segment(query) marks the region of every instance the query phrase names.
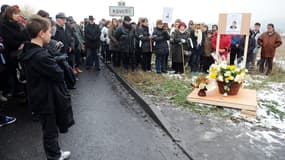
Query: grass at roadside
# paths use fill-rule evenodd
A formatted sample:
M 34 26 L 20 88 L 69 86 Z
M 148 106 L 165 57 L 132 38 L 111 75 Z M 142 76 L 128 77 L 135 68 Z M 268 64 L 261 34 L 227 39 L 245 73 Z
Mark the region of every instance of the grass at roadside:
M 153 102 L 157 102 L 159 104 L 166 102 L 172 104 L 172 106 L 181 107 L 188 109 L 194 112 L 199 114 L 204 115 L 211 113 L 223 117 L 229 117 L 232 111 L 228 112 L 224 112 L 222 107 L 218 107 L 206 105 L 202 105 L 197 103 L 191 103 L 187 102 L 186 98 L 192 91 L 191 82 L 192 74 L 186 74 L 178 76 L 167 74 L 168 75 L 157 74 L 153 72 L 142 72 L 144 71 L 131 72 L 127 74 L 123 74 L 122 69 L 116 69 L 117 73 L 119 73 L 131 84 L 145 95 L 149 96 Z M 275 91 L 273 86 L 276 84 L 285 83 L 285 71 L 281 69 L 280 65 L 274 65 L 273 73 L 269 76 L 261 75 L 258 71 L 258 69 L 255 69 L 250 72 L 250 77 L 247 84 L 244 87 L 246 88 L 260 90 L 267 90 L 273 93 L 273 95 Z M 269 114 L 272 113 L 272 115 L 280 117 L 281 120 L 285 117 L 285 113 L 278 109 L 278 105 L 267 101 L 262 104 L 266 109 Z
M 119 73 L 122 75 L 128 80 L 128 82 L 134 86 L 141 91 L 145 95 L 151 95 L 153 101 L 160 102 L 164 101 L 173 104 L 173 106 L 186 108 L 194 112 L 199 114 L 204 115 L 211 113 L 213 113 L 226 118 L 230 114 L 222 112 L 222 108 L 213 107 L 209 106 L 202 105 L 195 103 L 191 103 L 187 102 L 186 98 L 193 90 L 189 81 L 188 81 L 191 77 L 189 74 L 180 76 L 180 78 L 176 77 L 169 77 L 164 75 L 158 74 L 151 72 L 145 72 L 140 71 L 132 73 L 125 74 Z

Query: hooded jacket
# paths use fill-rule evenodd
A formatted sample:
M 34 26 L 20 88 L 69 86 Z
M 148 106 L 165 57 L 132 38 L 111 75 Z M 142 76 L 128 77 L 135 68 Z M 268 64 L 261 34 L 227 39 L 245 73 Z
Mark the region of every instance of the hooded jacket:
M 18 58 L 23 65 L 25 71 L 27 83 L 27 90 L 29 106 L 31 107 L 32 111 L 38 114 L 56 114 L 57 124 L 61 131 L 65 130 L 74 124 L 73 114 L 71 106 L 70 96 L 66 90 L 64 86 L 64 74 L 62 69 L 58 65 L 53 56 L 48 53 L 48 50 L 30 42 L 26 42 L 24 47 L 23 52 Z

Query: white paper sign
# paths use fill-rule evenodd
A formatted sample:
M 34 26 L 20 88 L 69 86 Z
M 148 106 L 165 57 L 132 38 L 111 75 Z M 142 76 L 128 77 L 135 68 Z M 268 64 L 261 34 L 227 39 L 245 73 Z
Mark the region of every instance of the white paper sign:
M 164 7 L 163 10 L 163 19 L 162 17 L 163 23 L 166 23 L 171 24 L 173 12 L 173 8 L 168 7 Z
M 228 14 L 227 17 L 226 30 L 226 34 L 239 34 L 241 33 L 242 21 L 242 14 L 236 13 L 232 13 L 234 14 Z

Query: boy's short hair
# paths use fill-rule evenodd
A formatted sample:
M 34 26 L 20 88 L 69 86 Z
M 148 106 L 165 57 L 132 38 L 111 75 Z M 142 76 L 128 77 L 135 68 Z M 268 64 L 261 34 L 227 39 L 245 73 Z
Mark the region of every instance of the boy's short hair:
M 31 38 L 36 38 L 39 32 L 41 31 L 45 32 L 51 27 L 51 23 L 49 19 L 41 17 L 42 16 L 36 15 L 32 15 L 28 20 L 26 24 L 26 28 Z
M 262 25 L 258 22 L 257 22 L 253 25 L 260 26 Z

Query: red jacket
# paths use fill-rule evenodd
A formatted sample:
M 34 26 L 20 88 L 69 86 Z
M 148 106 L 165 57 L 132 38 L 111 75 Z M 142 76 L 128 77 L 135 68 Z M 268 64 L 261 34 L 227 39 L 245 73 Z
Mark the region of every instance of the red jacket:
M 231 46 L 231 36 L 229 35 L 221 35 L 220 38 L 220 45 L 219 49 L 225 49 L 226 51 L 222 53 L 220 51 L 220 56 L 224 56 L 227 60 L 228 56 L 229 50 Z M 215 52 L 216 50 L 217 36 L 217 32 L 215 32 L 212 39 L 212 47 Z

